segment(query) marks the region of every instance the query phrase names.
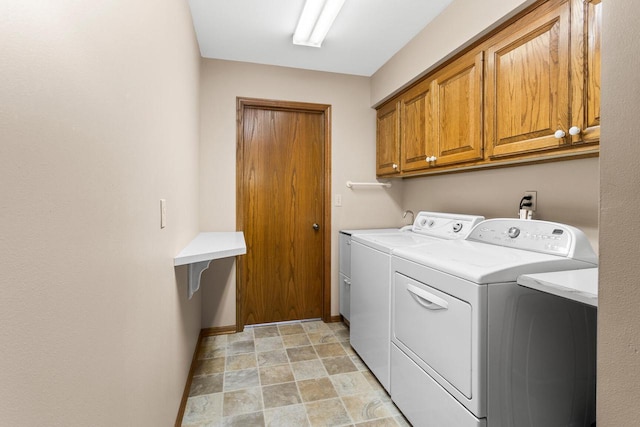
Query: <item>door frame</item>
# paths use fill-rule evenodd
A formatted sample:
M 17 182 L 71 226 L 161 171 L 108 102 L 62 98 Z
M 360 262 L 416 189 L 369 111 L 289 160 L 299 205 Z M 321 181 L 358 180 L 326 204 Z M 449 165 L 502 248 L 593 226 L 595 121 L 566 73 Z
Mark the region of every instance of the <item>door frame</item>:
M 328 323 L 331 319 L 331 106 L 326 104 L 320 104 L 290 101 L 283 101 L 253 98 L 237 97 L 236 102 L 236 195 L 236 231 L 243 231 L 244 227 L 244 169 L 244 109 L 249 108 L 257 108 L 273 110 L 321 113 L 324 118 L 324 167 L 322 172 L 324 191 L 323 203 L 322 252 L 323 256 L 322 287 L 322 320 Z M 244 257 L 239 255 L 236 264 L 236 331 L 240 332 L 244 330 L 242 299 L 245 284 L 243 275 Z

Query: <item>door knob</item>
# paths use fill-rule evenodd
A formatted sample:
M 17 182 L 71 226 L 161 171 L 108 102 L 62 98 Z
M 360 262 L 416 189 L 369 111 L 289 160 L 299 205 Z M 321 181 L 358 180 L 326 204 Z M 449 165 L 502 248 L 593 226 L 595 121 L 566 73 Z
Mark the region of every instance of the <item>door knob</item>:
M 314 223 L 312 227 L 313 227 L 313 229 L 317 231 L 317 229 L 318 231 L 320 227 L 319 224 L 315 223 Z

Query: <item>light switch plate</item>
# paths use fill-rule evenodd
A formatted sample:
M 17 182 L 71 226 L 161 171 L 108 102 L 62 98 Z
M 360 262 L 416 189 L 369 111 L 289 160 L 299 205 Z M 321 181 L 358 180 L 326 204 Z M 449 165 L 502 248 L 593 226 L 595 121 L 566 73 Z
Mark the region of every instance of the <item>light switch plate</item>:
M 161 213 L 160 224 L 161 229 L 166 227 L 166 199 L 160 199 L 160 209 Z

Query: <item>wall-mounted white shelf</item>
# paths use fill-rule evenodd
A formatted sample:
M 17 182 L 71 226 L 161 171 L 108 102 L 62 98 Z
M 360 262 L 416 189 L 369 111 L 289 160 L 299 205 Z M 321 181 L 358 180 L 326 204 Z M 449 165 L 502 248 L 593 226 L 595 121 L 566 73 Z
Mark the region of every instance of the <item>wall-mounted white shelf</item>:
M 244 238 L 243 232 L 204 232 L 198 234 L 174 259 L 174 266 L 188 265 L 188 295 L 189 300 L 200 287 L 200 280 L 202 272 L 208 268 L 212 260 L 236 256 L 246 254 L 246 244 Z

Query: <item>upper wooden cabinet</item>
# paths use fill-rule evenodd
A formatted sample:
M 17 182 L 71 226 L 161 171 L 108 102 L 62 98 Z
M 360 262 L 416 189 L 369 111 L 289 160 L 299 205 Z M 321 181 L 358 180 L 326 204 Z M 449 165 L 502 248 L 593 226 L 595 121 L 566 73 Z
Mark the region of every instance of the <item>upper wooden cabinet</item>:
M 377 110 L 377 144 L 376 155 L 377 165 L 376 172 L 378 176 L 399 174 L 400 170 L 400 130 L 398 106 L 398 102 L 394 101 Z
M 600 50 L 601 6 L 599 1 L 566 0 L 562 1 L 550 1 L 504 30 L 491 40 L 492 44 L 487 50 L 486 137 L 488 156 L 492 159 L 509 156 L 566 149 L 571 149 L 575 146 L 599 142 L 600 68 Z
M 399 101 L 400 109 L 400 132 L 401 170 L 406 172 L 482 159 L 482 88 L 483 80 L 482 51 L 475 51 L 462 56 L 429 79 L 423 81 L 404 94 Z
M 598 0 L 585 1 L 574 0 L 572 4 L 572 35 L 571 56 L 573 61 L 571 78 L 574 87 L 571 108 L 571 125 L 580 129 L 580 133 L 572 136 L 572 144 L 586 144 L 599 142 L 600 136 L 600 49 L 602 21 L 602 2 Z
M 487 50 L 487 85 L 485 110 L 487 151 L 490 158 L 554 149 L 570 144 L 570 138 L 555 136 L 556 131 L 564 131 L 568 136 L 569 120 L 569 96 L 570 92 L 569 73 L 570 9 L 568 1 L 556 6 L 539 9 L 521 19 L 497 35 Z
M 435 141 L 431 155 L 431 166 L 441 166 L 483 159 L 482 103 L 483 69 L 483 52 L 478 50 L 469 52 L 435 74 L 433 83 L 434 91 L 434 104 L 433 119 L 436 125 L 435 136 Z
M 600 132 L 600 47 L 602 8 L 601 0 L 550 0 L 536 3 L 529 10 L 421 80 L 378 109 L 378 175 L 410 176 L 466 168 L 474 168 L 569 157 L 597 155 Z
M 433 88 L 432 81 L 426 79 L 403 95 L 399 102 L 400 108 L 400 132 L 401 168 L 403 172 L 423 169 L 428 166 L 426 158 L 435 152 L 434 124 L 437 120 L 433 111 Z

